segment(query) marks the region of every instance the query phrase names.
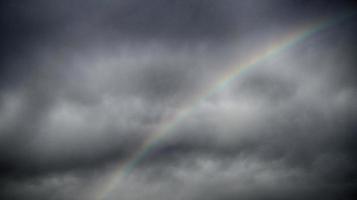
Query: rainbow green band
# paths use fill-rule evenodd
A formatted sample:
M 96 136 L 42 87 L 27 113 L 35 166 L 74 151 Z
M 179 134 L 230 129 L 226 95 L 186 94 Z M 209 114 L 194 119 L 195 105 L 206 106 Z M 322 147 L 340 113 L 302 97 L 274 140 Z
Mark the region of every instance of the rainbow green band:
M 168 134 L 173 132 L 172 130 L 184 119 L 197 109 L 197 108 L 204 100 L 223 89 L 233 81 L 241 74 L 243 69 L 247 69 L 256 66 L 303 41 L 312 35 L 342 22 L 351 17 L 355 16 L 356 12 L 353 12 L 348 14 L 330 19 L 318 20 L 313 23 L 310 23 L 289 34 L 275 42 L 271 45 L 256 53 L 250 58 L 241 63 L 239 63 L 231 67 L 225 72 L 215 81 L 190 99 L 187 103 L 172 116 L 168 119 L 166 119 L 160 123 L 156 132 L 152 133 L 133 154 L 116 169 L 104 186 L 102 185 L 100 190 L 96 192 L 96 199 L 100 200 L 105 198 L 108 193 L 114 189 L 120 180 L 130 174 L 137 165 L 141 161 L 150 154 L 151 151 L 157 147 Z

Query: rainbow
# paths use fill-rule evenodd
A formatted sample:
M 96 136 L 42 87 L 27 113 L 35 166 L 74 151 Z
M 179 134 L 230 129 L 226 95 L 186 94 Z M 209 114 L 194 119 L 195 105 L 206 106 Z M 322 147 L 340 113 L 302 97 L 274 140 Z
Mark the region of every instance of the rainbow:
M 136 151 L 132 153 L 127 160 L 121 162 L 120 166 L 114 171 L 104 185 L 101 185 L 99 190 L 96 191 L 95 199 L 100 200 L 104 199 L 116 186 L 121 179 L 127 177 L 139 163 L 141 161 L 147 156 L 163 141 L 164 137 L 173 132 L 173 130 L 184 119 L 197 109 L 197 108 L 201 103 L 214 94 L 219 92 L 236 79 L 241 74 L 243 69 L 251 68 L 260 64 L 303 41 L 312 35 L 328 28 L 336 25 L 345 20 L 354 16 L 357 12 L 354 12 L 333 18 L 315 20 L 314 22 L 301 26 L 295 30 L 264 48 L 260 51 L 256 53 L 251 57 L 242 62 L 237 63 L 224 72 L 218 78 L 205 88 L 192 97 L 171 116 L 162 121 L 158 126 L 157 130 L 148 136 Z

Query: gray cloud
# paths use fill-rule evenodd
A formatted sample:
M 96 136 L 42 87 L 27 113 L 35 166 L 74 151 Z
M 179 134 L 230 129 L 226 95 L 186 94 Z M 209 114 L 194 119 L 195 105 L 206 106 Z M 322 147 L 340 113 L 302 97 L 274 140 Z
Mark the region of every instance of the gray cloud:
M 355 35 L 356 25 L 353 18 L 315 34 L 291 48 L 268 60 L 245 70 L 229 85 L 201 102 L 136 166 L 131 174 L 124 178 L 114 178 L 119 166 L 133 155 L 144 141 L 157 130 L 160 123 L 184 107 L 193 106 L 189 102 L 198 93 L 205 89 L 227 69 L 251 57 L 259 50 L 300 25 L 321 17 L 338 15 L 355 9 L 355 3 L 331 1 L 171 1 L 135 1 L 114 2 L 82 1 L 63 1 L 55 3 L 46 1 L 26 2 L 3 2 L 1 8 L 1 23 L 4 28 L 1 47 L 0 96 L 0 198 L 5 199 L 93 199 L 108 188 L 114 176 L 113 189 L 105 193 L 104 199 L 283 199 L 326 199 L 351 198 L 355 196 L 356 182 L 356 107 L 355 51 L 356 43 Z

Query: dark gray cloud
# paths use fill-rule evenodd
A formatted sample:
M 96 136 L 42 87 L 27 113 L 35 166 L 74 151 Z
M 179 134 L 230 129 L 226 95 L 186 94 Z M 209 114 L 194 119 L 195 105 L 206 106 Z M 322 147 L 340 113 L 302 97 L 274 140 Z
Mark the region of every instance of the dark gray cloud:
M 128 160 L 161 123 L 181 109 L 191 105 L 191 99 L 210 85 L 227 69 L 251 57 L 262 48 L 298 27 L 319 18 L 338 16 L 355 10 L 356 6 L 352 1 L 229 1 L 169 1 L 163 0 L 135 1 L 63 1 L 59 2 L 39 1 L 5 1 L 1 3 L 1 17 L 0 122 L 0 199 L 97 199 L 106 189 L 103 199 L 211 199 L 353 199 L 357 188 L 356 107 L 355 100 L 357 96 L 356 83 L 356 25 L 354 17 L 315 34 L 276 56 L 244 71 L 235 81 L 195 106 L 193 112 L 182 120 L 134 169 L 127 177 L 120 179 L 115 173 L 122 162 Z

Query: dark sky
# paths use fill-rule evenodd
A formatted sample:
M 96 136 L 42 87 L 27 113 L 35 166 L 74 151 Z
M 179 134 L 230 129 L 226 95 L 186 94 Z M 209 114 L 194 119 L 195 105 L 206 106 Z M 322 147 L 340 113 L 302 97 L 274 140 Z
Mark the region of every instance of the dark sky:
M 181 109 L 191 106 L 188 102 L 234 65 L 254 56 L 258 51 L 304 24 L 309 24 L 320 19 L 331 19 L 357 11 L 357 6 L 353 1 L 307 0 L 123 0 L 116 1 L 72 0 L 53 1 L 43 0 L 25 1 L 7 0 L 0 2 L 0 200 L 99 200 L 100 194 L 103 200 L 248 200 L 269 199 L 273 200 L 352 199 L 357 196 L 357 124 L 357 78 L 356 62 L 357 42 L 357 15 L 316 33 L 267 60 L 247 69 L 223 89 L 203 100 L 135 166 L 132 172 L 123 178 L 115 176 L 120 164 L 129 159 L 161 124 Z

